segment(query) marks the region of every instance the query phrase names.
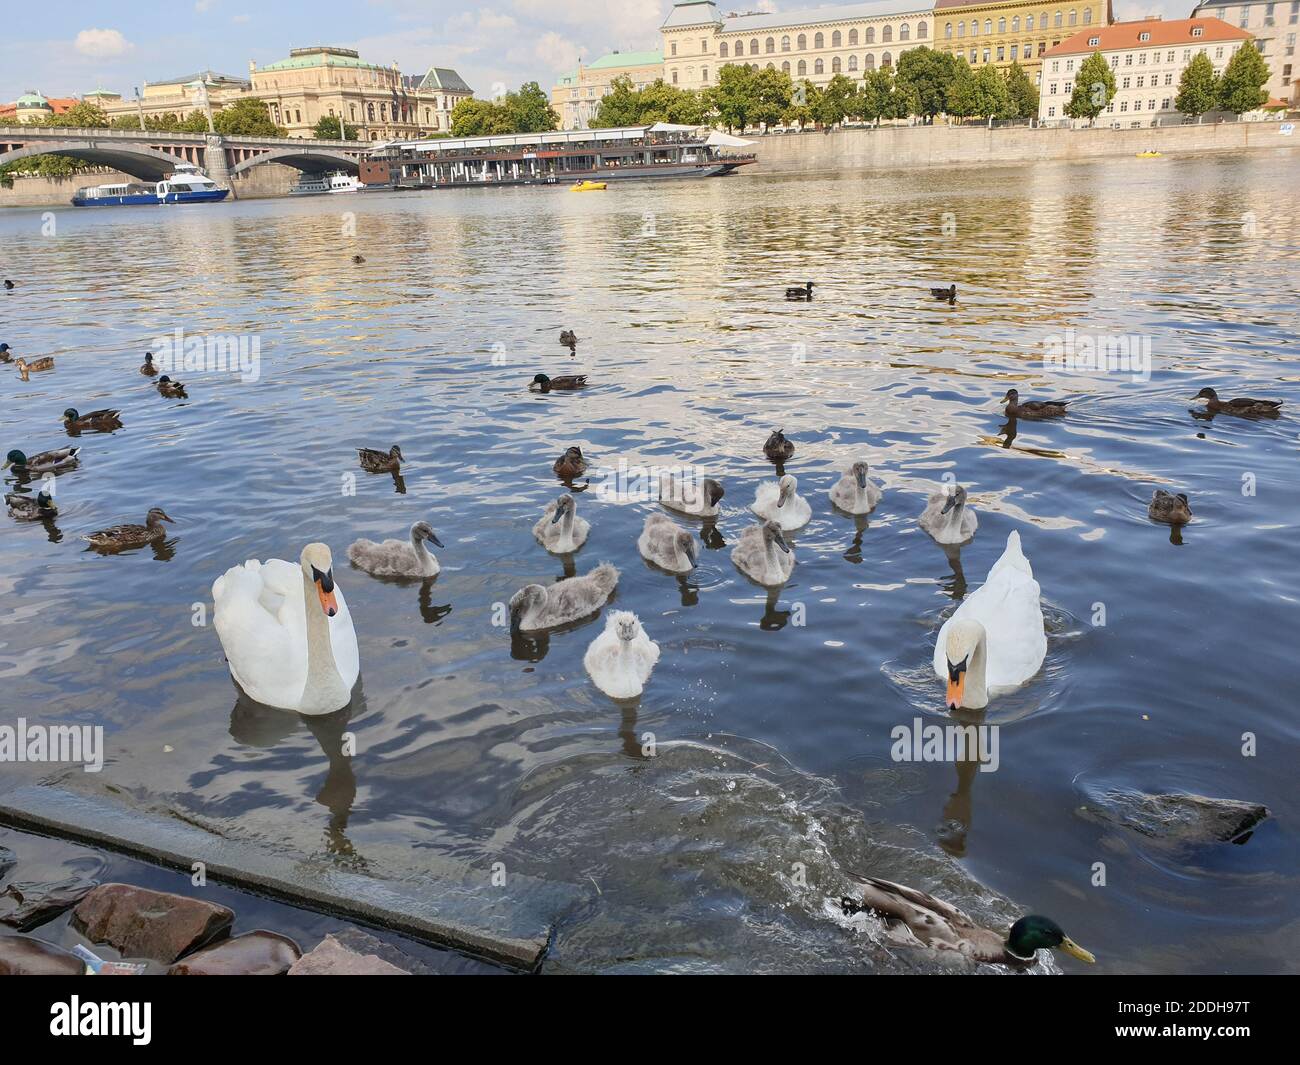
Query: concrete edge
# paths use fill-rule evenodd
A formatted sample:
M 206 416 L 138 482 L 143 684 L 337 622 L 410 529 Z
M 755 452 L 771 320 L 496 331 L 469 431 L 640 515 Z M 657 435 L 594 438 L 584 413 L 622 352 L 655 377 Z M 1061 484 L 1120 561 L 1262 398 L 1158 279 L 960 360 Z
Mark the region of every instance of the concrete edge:
M 189 873 L 195 861 L 203 861 L 207 877 L 226 885 L 361 924 L 393 931 L 427 943 L 531 973 L 540 967 L 559 916 L 583 897 L 576 888 L 510 873 L 505 886 L 493 887 L 488 874 L 445 859 L 432 858 L 430 872 L 409 880 L 384 880 L 341 869 L 326 862 L 301 860 L 253 843 L 224 839 L 180 820 L 171 820 L 50 786 L 24 786 L 0 795 L 0 824 L 101 849 Z

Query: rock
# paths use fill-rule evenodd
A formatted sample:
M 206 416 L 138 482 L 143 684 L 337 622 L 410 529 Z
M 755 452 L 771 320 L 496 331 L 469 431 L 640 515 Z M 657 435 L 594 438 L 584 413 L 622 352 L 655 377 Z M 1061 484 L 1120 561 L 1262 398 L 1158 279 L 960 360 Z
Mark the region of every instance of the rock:
M 24 883 L 16 882 L 9 885 L 0 894 L 0 922 L 24 932 L 42 925 L 76 904 L 89 892 L 97 886 L 97 881 L 78 876 L 74 876 L 54 884 Z
M 223 975 L 284 975 L 302 956 L 301 951 L 292 940 L 271 931 L 257 930 L 218 943 L 191 954 L 169 968 L 167 975 L 184 976 Z
M 332 934 L 335 941 L 347 949 L 359 954 L 375 956 L 412 975 L 437 975 L 436 971 L 397 947 L 359 928 L 350 927 Z
M 0 881 L 17 863 L 17 859 L 15 854 L 7 848 L 0 846 Z
M 84 975 L 86 971 L 85 963 L 69 951 L 38 939 L 22 935 L 0 936 L 0 975 L 28 976 L 35 975 Z
M 1227 842 L 1242 844 L 1248 840 L 1255 827 L 1271 814 L 1265 806 L 1236 800 L 1222 799 L 1184 793 L 1152 794 L 1121 788 L 1088 789 L 1092 805 L 1084 810 L 1101 820 L 1125 826 L 1149 837 L 1191 844 Z
M 373 954 L 362 954 L 345 947 L 332 935 L 328 935 L 315 949 L 305 955 L 291 967 L 287 975 L 410 975 L 406 972 Z
M 93 942 L 110 944 L 125 957 L 149 958 L 168 965 L 183 955 L 227 934 L 234 919 L 233 911 L 225 907 L 175 894 L 156 891 L 113 882 L 96 888 L 77 905 L 73 918 L 73 926 Z

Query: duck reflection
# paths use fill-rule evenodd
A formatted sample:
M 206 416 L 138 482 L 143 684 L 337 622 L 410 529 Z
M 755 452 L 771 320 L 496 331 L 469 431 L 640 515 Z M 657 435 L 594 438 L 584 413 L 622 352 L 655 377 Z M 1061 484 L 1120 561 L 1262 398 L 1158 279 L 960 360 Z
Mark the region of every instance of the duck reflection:
M 965 597 L 968 587 L 961 560 L 961 545 L 939 545 L 947 558 L 951 572 L 951 576 L 941 578 L 941 584 L 946 594 L 955 601 L 959 602 Z
M 759 623 L 760 629 L 767 631 L 779 631 L 788 625 L 791 615 L 791 611 L 777 609 L 782 588 L 774 588 L 767 591 L 764 613 Z
M 951 711 L 952 724 L 967 727 L 967 742 L 959 749 L 964 756 L 955 760 L 957 787 L 950 795 L 943 808 L 943 819 L 937 833 L 937 841 L 943 850 L 952 857 L 961 858 L 967 854 L 967 838 L 973 821 L 973 784 L 980 772 L 979 744 L 974 730 L 983 724 L 983 711 Z
M 406 481 L 400 472 L 394 471 L 391 475 L 395 491 L 395 494 L 403 495 L 407 493 Z
M 1003 425 L 998 431 L 998 435 L 1004 439 L 1002 446 L 1006 449 L 1010 449 L 1018 434 L 1018 423 L 1016 417 L 1009 417 Z
M 720 550 L 728 546 L 715 521 L 707 521 L 702 524 L 699 535 L 704 546 L 711 550 Z
M 418 609 L 425 624 L 439 624 L 453 609 L 452 604 L 439 605 L 435 606 L 432 602 L 432 593 L 435 583 L 435 579 L 429 579 L 421 582 L 418 596 Z
M 681 605 L 685 607 L 693 607 L 699 604 L 699 585 L 692 582 L 689 575 L 676 575 Z
M 617 699 L 613 700 L 620 708 L 621 718 L 618 734 L 620 738 L 623 752 L 627 757 L 640 761 L 649 760 L 641 739 L 637 734 L 637 724 L 641 701 L 641 696 L 628 699 Z

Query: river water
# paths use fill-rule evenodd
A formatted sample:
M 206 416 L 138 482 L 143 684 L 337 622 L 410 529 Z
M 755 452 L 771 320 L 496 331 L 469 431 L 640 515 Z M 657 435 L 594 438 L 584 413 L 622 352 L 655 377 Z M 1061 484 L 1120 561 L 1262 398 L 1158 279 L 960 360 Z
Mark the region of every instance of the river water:
M 2 365 L 3 449 L 63 446 L 62 409 L 122 408 L 122 430 L 81 435 L 81 467 L 58 478 L 55 523 L 4 523 L 0 541 L 0 701 L 4 719 L 105 725 L 109 761 L 100 775 L 50 766 L 0 765 L 4 782 L 45 779 L 185 818 L 217 832 L 397 877 L 434 855 L 572 885 L 548 965 L 563 971 L 928 971 L 934 961 L 882 945 L 878 926 L 840 916 L 834 903 L 860 871 L 925 888 L 989 922 L 1045 912 L 1099 957 L 1095 972 L 1293 970 L 1300 866 L 1296 851 L 1297 412 L 1300 194 L 1294 151 L 899 173 L 769 176 L 615 186 L 605 193 L 507 189 L 239 202 L 195 208 L 11 211 L 1 216 L 3 339 L 20 355 L 55 355 L 56 368 L 25 381 Z M 312 539 L 330 544 L 360 639 L 362 682 L 349 711 L 313 721 L 240 701 L 204 612 L 213 579 L 244 558 L 296 558 Z M 1050 645 L 1041 675 L 971 720 L 999 725 L 998 767 L 893 759 L 891 729 L 944 722 L 943 688 L 929 667 L 937 627 L 998 557 L 1016 529 L 1043 590 Z M 516 589 L 606 561 L 622 570 L 614 605 L 635 611 L 663 653 L 643 697 L 616 703 L 592 686 L 581 660 L 603 619 L 534 640 L 512 640 L 498 609 Z M 607 491 L 610 472 L 688 465 L 725 482 L 724 511 L 688 581 L 651 569 L 635 543 L 652 501 Z M 798 445 L 788 469 L 813 507 L 789 585 L 770 598 L 730 562 L 756 487 L 774 474 L 760 447 L 775 427 Z M 1206 794 L 1267 804 L 1273 815 L 1244 844 L 1173 845 L 1097 817 L 1091 796 L 1110 787 Z M 257 340 L 257 380 L 212 368 L 179 372 L 190 398 L 164 400 L 136 368 L 174 330 Z M 348 567 L 344 550 L 356 537 L 399 537 L 421 517 L 439 532 L 443 573 L 428 585 L 381 582 Z M 530 535 L 543 506 L 562 490 L 549 467 L 573 443 L 594 463 L 577 501 L 592 537 L 574 559 L 551 558 Z M 1066 374 L 1044 367 L 1045 343 L 1073 334 L 1133 338 L 1151 373 Z M 967 486 L 981 526 L 968 546 L 944 550 L 916 525 L 927 495 L 947 474 Z M 176 519 L 164 546 L 104 557 L 79 537 L 156 507 Z M 1190 399 L 1202 386 L 1286 400 L 1290 414 L 1273 421 L 1193 418 Z M 885 495 L 868 523 L 834 512 L 826 495 L 840 469 L 866 458 Z M 1026 396 L 1073 399 L 1067 420 L 1006 427 L 997 401 L 1010 385 Z M 1145 514 L 1154 487 L 1188 493 L 1196 519 L 1177 536 Z M 354 447 L 400 444 L 407 461 L 401 481 L 357 470 Z M 525 385 L 535 373 L 587 372 L 585 392 L 535 396 Z M 785 286 L 814 280 L 812 303 L 787 303 Z M 956 306 L 930 300 L 928 285 L 957 283 Z M 556 341 L 562 327 L 582 337 L 574 357 Z M 1068 957 L 1038 968 L 1082 970 Z

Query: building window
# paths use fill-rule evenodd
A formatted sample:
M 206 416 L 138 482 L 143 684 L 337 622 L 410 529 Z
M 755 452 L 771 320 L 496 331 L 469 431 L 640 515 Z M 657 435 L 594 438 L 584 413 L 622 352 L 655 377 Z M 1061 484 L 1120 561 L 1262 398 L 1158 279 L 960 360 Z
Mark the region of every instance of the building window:
M 824 63 L 821 58 L 817 58 L 814 63 L 814 74 L 819 75 L 824 74 Z
M 1026 16 L 1025 26 L 1026 24 L 1026 30 L 1034 30 L 1034 16 L 1030 14 Z
M 1032 58 L 1032 43 L 1026 43 L 1023 47 L 1023 57 L 1027 59 Z
M 899 41 L 905 41 L 910 39 L 910 28 L 909 24 L 905 23 L 900 26 L 899 33 Z
M 678 73 L 675 68 L 672 72 L 672 84 L 678 84 Z
M 856 72 L 858 68 L 858 60 L 856 55 L 851 55 L 848 57 L 847 68 L 849 72 Z
M 1001 62 L 1005 60 L 1005 47 L 999 44 L 996 49 L 996 59 Z
M 875 28 L 870 26 L 865 31 L 865 37 L 864 39 L 866 44 L 875 44 Z
M 1142 43 L 1150 40 L 1150 32 L 1143 32 L 1139 34 L 1139 39 Z
M 926 23 L 922 22 L 918 24 L 917 31 L 917 35 L 918 39 L 926 39 L 928 35 L 927 27 Z
M 799 34 L 796 42 L 798 51 L 806 50 L 807 46 L 807 39 L 805 34 Z
M 728 57 L 728 45 L 725 41 L 720 43 L 719 52 L 720 57 L 724 58 Z
M 842 47 L 842 36 L 840 30 L 836 30 L 832 32 L 831 45 L 834 48 L 838 48 Z
M 841 73 L 841 58 L 838 56 L 832 58 L 832 73 L 835 74 Z
M 819 50 L 824 48 L 824 36 L 822 32 L 817 32 L 814 37 L 814 49 Z
M 769 36 L 765 41 L 765 50 L 767 54 L 771 54 L 775 53 L 775 39 Z
M 1193 27 L 1192 32 L 1192 37 L 1201 37 L 1203 34 L 1203 28 L 1199 26 Z
M 1075 9 L 1071 9 L 1068 18 L 1068 24 L 1072 27 L 1077 24 L 1077 12 Z
M 870 71 L 875 69 L 875 59 L 873 55 L 867 54 L 864 59 L 864 69 Z
M 1054 106 L 1048 108 L 1048 118 L 1055 118 L 1056 110 Z
M 1006 28 L 1007 23 L 1005 17 L 1001 17 L 998 21 L 998 33 L 1006 33 Z
M 1091 8 L 1085 8 L 1083 14 L 1083 25 L 1090 25 L 1092 21 L 1092 13 Z
M 670 46 L 670 53 L 673 57 L 677 55 L 677 46 L 676 42 L 672 42 Z
M 791 67 L 789 61 L 782 62 L 782 71 L 788 74 L 791 72 Z
M 791 38 L 787 35 L 781 38 L 781 52 L 789 52 L 791 49 Z
M 749 45 L 749 52 L 751 55 L 755 55 L 759 54 L 759 40 L 756 38 L 750 40 Z
M 1060 10 L 1054 13 L 1054 27 L 1060 28 L 1063 24 L 1063 14 Z
M 891 25 L 885 25 L 882 30 L 882 43 L 890 43 L 893 39 L 893 29 Z
M 1088 45 L 1095 48 L 1099 43 L 1099 36 L 1093 36 L 1088 39 Z
M 709 71 L 708 67 L 701 67 L 702 75 L 702 82 L 709 82 Z
M 965 33 L 965 21 L 959 21 L 957 28 L 957 35 L 959 38 L 964 37 Z
M 853 27 L 848 34 L 848 42 L 849 46 L 857 46 L 859 42 L 859 33 L 857 29 Z
M 945 39 L 952 39 L 953 35 L 953 26 L 951 22 L 945 23 Z
M 798 76 L 803 77 L 807 75 L 807 64 L 805 60 L 800 60 L 798 63 L 797 70 Z
M 984 33 L 987 35 L 992 33 L 992 23 L 991 19 L 986 19 L 984 22 Z

